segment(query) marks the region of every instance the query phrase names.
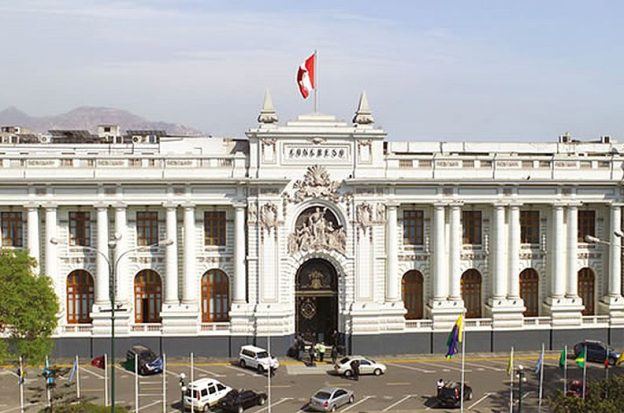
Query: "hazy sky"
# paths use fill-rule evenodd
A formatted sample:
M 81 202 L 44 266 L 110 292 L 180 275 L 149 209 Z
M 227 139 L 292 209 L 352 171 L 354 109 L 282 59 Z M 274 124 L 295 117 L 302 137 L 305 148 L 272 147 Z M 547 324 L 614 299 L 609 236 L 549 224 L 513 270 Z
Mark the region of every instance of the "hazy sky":
M 392 139 L 463 140 L 553 140 L 565 130 L 577 137 L 594 138 L 602 134 L 624 137 L 624 1 L 378 1 L 182 1 L 1 0 L 0 5 L 0 108 L 13 105 L 33 115 L 57 114 L 82 105 L 119 107 L 151 119 L 183 123 L 216 135 L 240 135 L 255 124 L 265 88 L 270 88 L 281 122 L 311 111 L 311 102 L 300 99 L 295 82 L 296 68 L 315 48 L 319 50 L 320 110 L 350 121 L 360 92 L 365 89 L 378 124 L 384 127 Z

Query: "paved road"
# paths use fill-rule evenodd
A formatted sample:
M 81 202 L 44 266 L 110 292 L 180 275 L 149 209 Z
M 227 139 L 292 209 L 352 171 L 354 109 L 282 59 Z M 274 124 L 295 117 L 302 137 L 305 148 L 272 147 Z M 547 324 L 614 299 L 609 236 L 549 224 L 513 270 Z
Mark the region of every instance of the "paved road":
M 316 367 L 307 367 L 295 360 L 284 360 L 277 374 L 271 381 L 271 411 L 277 413 L 292 413 L 305 411 L 307 400 L 314 391 L 325 386 L 340 386 L 353 390 L 357 398 L 354 404 L 343 407 L 340 411 L 349 412 L 402 412 L 447 411 L 436 407 L 432 397 L 437 379 L 459 380 L 461 365 L 461 357 L 448 360 L 438 356 L 414 356 L 399 358 L 381 358 L 377 360 L 388 364 L 388 373 L 380 377 L 366 376 L 357 382 L 334 376 L 330 365 L 318 363 Z M 467 412 L 509 412 L 509 378 L 506 372 L 507 354 L 467 354 L 465 366 L 466 381 L 474 389 L 474 398 L 465 405 Z M 139 378 L 139 411 L 144 412 L 173 412 L 178 411 L 179 390 L 178 375 L 183 372 L 190 377 L 189 360 L 170 360 L 166 376 L 167 396 L 165 406 L 162 401 L 162 375 Z M 245 388 L 268 392 L 268 378 L 224 361 L 196 360 L 194 372 L 194 378 L 213 377 L 234 388 Z M 19 395 L 16 375 L 12 369 L 0 369 L 0 413 L 18 412 Z M 104 371 L 83 363 L 80 367 L 81 390 L 84 397 L 104 402 Z M 515 355 L 516 365 L 523 364 L 528 369 L 523 402 L 528 411 L 535 411 L 537 404 L 537 378 L 533 372 L 538 353 L 523 353 Z M 39 369 L 28 369 L 26 385 L 26 402 L 30 403 L 29 412 L 38 411 L 46 401 Z M 118 402 L 135 410 L 135 375 L 117 366 L 116 371 Z M 551 353 L 545 358 L 544 393 L 546 398 L 562 387 L 562 372 L 558 367 L 558 354 Z M 600 365 L 590 365 L 587 372 L 590 378 L 604 378 L 604 368 Z M 57 393 L 75 393 L 75 382 L 68 386 L 64 376 L 59 381 Z M 569 359 L 568 378 L 581 378 L 582 371 Z M 268 405 L 248 410 L 254 413 L 268 412 Z M 624 367 L 611 369 L 609 374 L 622 374 Z M 65 371 L 70 366 L 65 363 Z

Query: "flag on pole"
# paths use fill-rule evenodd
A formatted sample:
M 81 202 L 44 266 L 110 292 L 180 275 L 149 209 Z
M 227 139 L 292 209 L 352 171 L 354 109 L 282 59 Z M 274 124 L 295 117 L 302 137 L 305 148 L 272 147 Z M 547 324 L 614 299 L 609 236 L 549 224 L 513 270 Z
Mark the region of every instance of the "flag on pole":
M 535 369 L 534 371 L 536 375 L 540 374 L 541 371 L 543 367 L 543 358 L 544 354 L 545 353 L 541 352 L 536 364 Z
M 624 363 L 624 352 L 622 352 L 618 357 L 615 363 L 616 366 L 619 366 L 623 361 Z
M 463 338 L 463 315 L 459 315 L 459 316 L 454 325 L 448 337 L 447 342 L 448 350 L 446 356 L 447 359 L 449 359 L 458 352 L 458 344 L 462 342 Z
M 18 381 L 18 385 L 20 385 L 24 383 L 25 381 L 25 373 L 21 365 L 21 363 L 17 370 Z
M 307 99 L 311 91 L 315 89 L 315 68 L 316 52 L 310 56 L 299 66 L 297 76 L 297 83 L 301 94 L 304 99 Z
M 575 360 L 576 364 L 581 368 L 583 368 L 585 367 L 586 359 L 586 348 L 584 345 L 581 351 L 578 355 Z
M 70 383 L 72 383 L 76 374 L 78 367 L 78 361 L 75 357 L 73 365 L 71 369 L 68 381 Z
M 566 366 L 567 356 L 567 351 L 565 347 L 561 352 L 560 355 L 559 362 L 559 366 L 560 368 L 564 368 Z
M 514 362 L 513 347 L 510 352 L 510 354 L 506 371 L 506 373 L 510 375 L 513 373 L 514 367 Z

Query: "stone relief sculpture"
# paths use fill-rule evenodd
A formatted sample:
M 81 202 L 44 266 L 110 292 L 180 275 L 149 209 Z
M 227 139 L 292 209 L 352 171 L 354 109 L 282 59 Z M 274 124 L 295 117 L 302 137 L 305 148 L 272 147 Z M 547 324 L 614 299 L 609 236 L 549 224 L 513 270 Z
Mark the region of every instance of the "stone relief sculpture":
M 372 226 L 373 218 L 373 208 L 370 204 L 365 202 L 357 205 L 356 210 L 356 218 L 357 222 L 361 227 L 365 229 Z
M 316 198 L 327 199 L 336 202 L 339 200 L 338 187 L 340 186 L 340 182 L 331 180 L 327 171 L 323 166 L 315 165 L 308 168 L 303 180 L 298 180 L 294 183 L 293 188 L 295 191 L 294 199 L 298 202 L 311 198 Z
M 382 203 L 378 203 L 376 207 L 376 212 L 377 216 L 376 220 L 379 222 L 385 222 L 385 216 L 386 208 L 384 204 Z
M 294 233 L 290 234 L 288 238 L 288 247 L 289 253 L 315 251 L 324 249 L 335 250 L 344 254 L 346 250 L 346 234 L 343 227 L 336 228 L 333 222 L 324 217 L 328 208 L 317 207 L 307 218 L 297 226 Z
M 267 203 L 262 206 L 261 209 L 260 219 L 260 223 L 262 227 L 269 231 L 277 228 L 278 220 L 278 209 L 276 205 L 272 203 Z
M 257 218 L 257 209 L 256 204 L 252 202 L 248 206 L 248 221 L 251 222 L 256 222 Z

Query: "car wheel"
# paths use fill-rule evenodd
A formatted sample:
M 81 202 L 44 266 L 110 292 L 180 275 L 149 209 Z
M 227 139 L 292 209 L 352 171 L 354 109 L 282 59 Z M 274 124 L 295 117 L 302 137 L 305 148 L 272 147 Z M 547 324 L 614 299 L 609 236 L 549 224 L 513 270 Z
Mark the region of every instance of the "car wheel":
M 259 374 L 263 374 L 264 370 L 263 366 L 262 365 L 258 365 L 257 367 L 257 371 Z
M 614 366 L 616 362 L 616 359 L 612 358 L 610 358 L 609 361 L 609 365 Z
M 243 413 L 244 411 L 243 407 L 241 406 L 239 406 L 237 410 L 238 413 Z
M 263 406 L 266 401 L 266 399 L 265 398 L 261 396 L 259 399 L 258 404 L 258 405 Z
M 332 412 L 336 412 L 336 407 L 337 406 L 333 405 L 330 410 Z
M 374 375 L 376 376 L 380 376 L 382 373 L 381 369 L 378 368 L 374 370 Z
M 203 412 L 206 413 L 210 412 L 210 408 L 209 404 L 205 404 L 207 405 L 204 405 Z
M 245 368 L 246 367 L 246 363 L 242 358 L 239 362 L 239 366 L 242 368 Z
M 352 370 L 347 370 L 344 372 L 344 376 L 347 377 L 347 378 L 352 376 L 353 374 Z
M 473 397 L 471 390 L 469 393 L 468 391 L 468 396 L 467 400 L 472 400 L 472 396 Z
M 355 400 L 354 395 L 351 395 L 349 398 L 348 403 L 350 404 L 354 403 Z

